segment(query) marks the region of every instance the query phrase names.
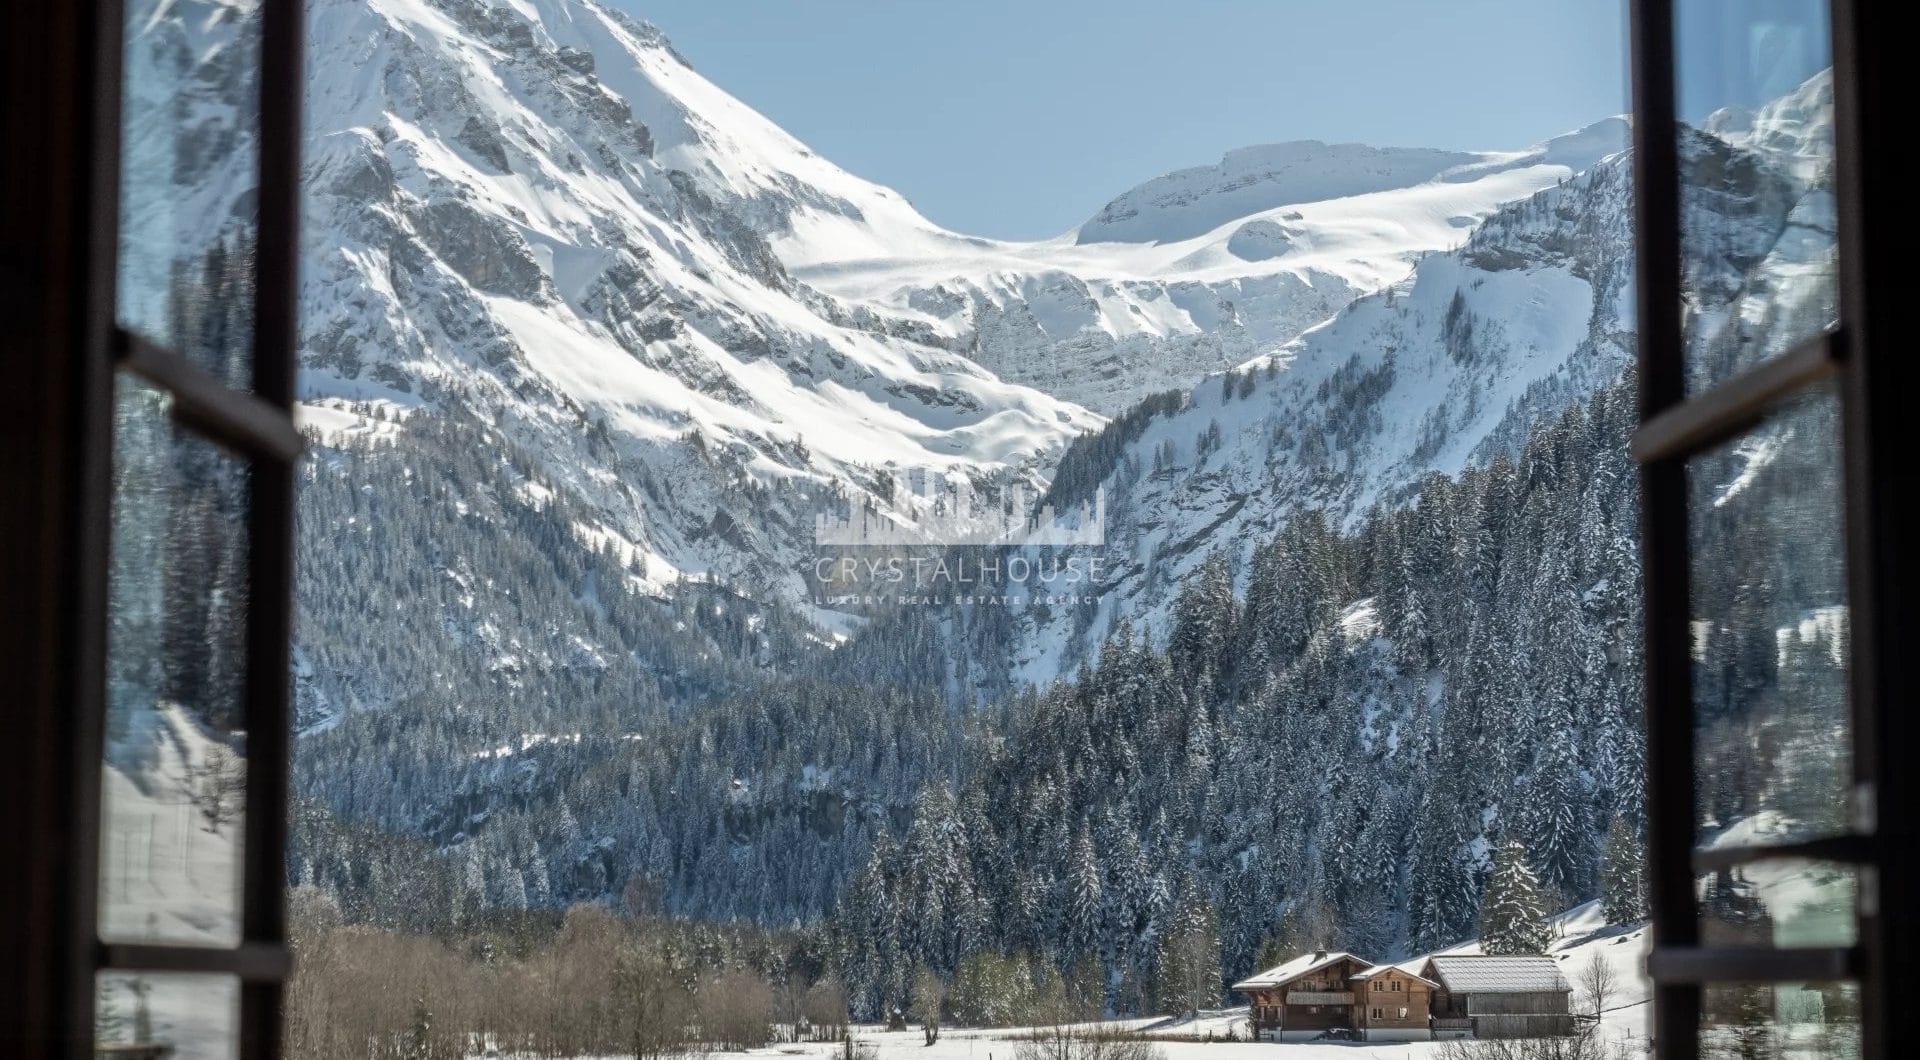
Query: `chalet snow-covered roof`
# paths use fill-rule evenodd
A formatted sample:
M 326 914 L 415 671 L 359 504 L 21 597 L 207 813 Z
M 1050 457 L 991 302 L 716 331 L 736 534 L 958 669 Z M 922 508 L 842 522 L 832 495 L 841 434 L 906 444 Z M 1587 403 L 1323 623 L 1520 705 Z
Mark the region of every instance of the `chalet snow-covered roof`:
M 1233 984 L 1232 989 L 1236 991 L 1273 988 L 1346 960 L 1351 960 L 1371 968 L 1372 963 L 1345 951 L 1322 951 L 1303 955 Z
M 1350 981 L 1358 981 L 1369 980 L 1385 973 L 1396 971 L 1400 972 L 1411 978 L 1437 988 L 1440 984 L 1404 966 L 1392 964 L 1384 964 L 1365 969 L 1349 977 Z
M 1453 993 L 1520 992 L 1530 993 L 1569 992 L 1571 987 L 1552 958 L 1540 955 L 1487 956 L 1483 955 L 1433 956 L 1430 966 L 1444 988 Z

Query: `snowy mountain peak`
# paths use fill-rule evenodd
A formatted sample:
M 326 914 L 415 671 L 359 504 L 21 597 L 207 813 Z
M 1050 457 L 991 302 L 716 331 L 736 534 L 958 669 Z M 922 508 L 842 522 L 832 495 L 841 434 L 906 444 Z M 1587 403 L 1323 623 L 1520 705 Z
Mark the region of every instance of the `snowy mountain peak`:
M 1175 171 L 1142 184 L 1109 202 L 1097 215 L 1073 233 L 1076 243 L 1122 242 L 1167 243 L 1193 239 L 1237 220 L 1292 206 L 1350 198 L 1411 187 L 1432 181 L 1467 182 L 1508 170 L 1547 165 L 1578 173 L 1626 146 L 1626 120 L 1614 117 L 1518 152 L 1471 152 L 1301 140 L 1231 150 L 1216 164 Z
M 1227 153 L 1219 163 L 1176 171 L 1143 183 L 1113 200 L 1074 233 L 1075 242 L 1177 242 L 1205 234 L 1233 220 L 1290 205 L 1343 198 L 1421 183 L 1453 168 L 1481 160 L 1483 156 L 1469 153 L 1424 149 L 1382 148 L 1352 143 L 1334 144 L 1305 140 L 1241 148 Z
M 1834 157 L 1833 98 L 1831 70 L 1814 75 L 1794 90 L 1755 109 L 1728 106 L 1715 111 L 1701 124 L 1704 132 L 1732 146 L 1749 150 L 1788 168 L 1799 180 L 1813 181 Z

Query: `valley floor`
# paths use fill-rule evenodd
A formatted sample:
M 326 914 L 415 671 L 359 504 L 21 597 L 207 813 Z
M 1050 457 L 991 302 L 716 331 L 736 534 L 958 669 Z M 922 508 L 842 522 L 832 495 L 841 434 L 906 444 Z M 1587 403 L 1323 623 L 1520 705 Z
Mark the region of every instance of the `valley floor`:
M 1203 1011 L 1197 1021 L 1184 1016 L 1111 1021 L 1103 1026 L 1156 1038 L 1166 1060 L 1428 1060 L 1439 1056 L 1443 1043 L 1248 1042 L 1247 1009 L 1243 1006 Z M 1596 902 L 1574 908 L 1553 919 L 1556 940 L 1549 949 L 1575 987 L 1575 1011 L 1590 1010 L 1579 994 L 1580 969 L 1599 955 L 1613 969 L 1615 994 L 1606 1001 L 1603 1029 L 1606 1039 L 1627 1044 L 1630 1057 L 1650 1051 L 1649 986 L 1641 971 L 1650 941 L 1644 925 L 1624 929 L 1605 926 Z M 919 1028 L 892 1032 L 878 1026 L 856 1026 L 851 1030 L 862 1060 L 1013 1060 L 1021 1038 L 1032 1032 L 1027 1028 L 944 1028 L 937 1043 L 928 1047 Z M 708 1060 L 835 1060 L 844 1055 L 839 1042 L 780 1044 L 742 1052 L 709 1054 Z M 1444 952 L 1476 953 L 1478 944 L 1467 944 Z

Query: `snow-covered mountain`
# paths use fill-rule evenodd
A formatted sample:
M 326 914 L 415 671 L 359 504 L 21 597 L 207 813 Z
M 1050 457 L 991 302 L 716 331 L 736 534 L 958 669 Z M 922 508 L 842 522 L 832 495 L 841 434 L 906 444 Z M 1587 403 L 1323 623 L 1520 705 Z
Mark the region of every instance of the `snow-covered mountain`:
M 406 416 L 463 408 L 539 458 L 542 471 L 592 516 L 581 531 L 631 556 L 652 590 L 691 575 L 791 591 L 812 509 L 837 493 L 863 493 L 887 465 L 936 468 L 991 478 L 1036 473 L 1070 436 L 1099 422 L 1074 404 L 998 379 L 917 324 L 821 295 L 790 278 L 762 236 L 842 192 L 877 213 L 889 194 L 838 172 L 694 74 L 652 28 L 592 2 L 491 3 L 486 0 L 324 0 L 310 6 L 310 65 L 358 75 L 313 77 L 308 105 L 302 395 L 318 409 L 372 401 Z
M 1621 156 L 1497 212 L 1455 250 L 1425 256 L 1408 275 L 1267 355 L 1209 380 L 1175 401 L 1117 422 L 1100 461 L 1067 460 L 1053 484 L 1054 497 L 1069 501 L 1105 488 L 1108 511 L 1105 586 L 1091 615 L 1032 608 L 1016 616 L 1017 671 L 1025 680 L 1050 681 L 1125 617 L 1163 632 L 1181 579 L 1218 549 L 1241 559 L 1302 511 L 1321 507 L 1348 524 L 1377 504 L 1404 501 L 1429 473 L 1454 474 L 1519 445 L 1533 426 L 1620 376 L 1632 351 L 1629 165 Z
M 536 458 L 536 483 L 502 482 L 506 503 L 541 505 L 553 490 L 578 512 L 578 538 L 622 557 L 640 591 L 659 594 L 686 578 L 727 581 L 757 596 L 798 600 L 814 512 L 849 498 L 886 507 L 884 471 L 924 467 L 988 482 L 1044 481 L 1064 445 L 1136 399 L 1275 350 L 1363 295 L 1397 281 L 1417 255 L 1455 245 L 1501 205 L 1553 185 L 1619 147 L 1623 126 L 1615 119 L 1521 152 L 1480 154 L 1301 143 L 1236 151 L 1218 165 L 1167 175 L 1122 195 L 1077 231 L 1037 244 L 1008 244 L 949 233 L 923 218 L 899 194 L 842 171 L 690 69 L 656 29 L 592 0 L 322 0 L 310 7 L 310 66 L 357 75 L 314 77 L 308 103 L 302 393 L 309 422 L 340 444 L 369 432 L 371 409 L 389 434 L 417 414 L 469 416 Z M 186 24 L 204 17 L 176 4 L 168 13 Z
M 608 618 L 604 582 L 661 601 L 693 583 L 722 585 L 756 604 L 792 603 L 837 635 L 852 623 L 806 602 L 813 516 L 852 503 L 918 516 L 892 489 L 891 470 L 927 469 L 986 483 L 1047 484 L 1069 443 L 1140 399 L 1287 348 L 1289 404 L 1266 411 L 1263 423 L 1311 419 L 1324 355 L 1297 352 L 1364 343 L 1365 297 L 1402 283 L 1415 259 L 1457 246 L 1505 205 L 1568 180 L 1620 146 L 1625 128 L 1616 118 L 1515 153 L 1477 153 L 1300 143 L 1251 148 L 1141 184 L 1059 238 L 1024 245 L 961 236 L 927 221 L 900 194 L 844 172 L 692 70 L 657 30 L 594 0 L 318 0 L 309 6 L 300 414 L 324 450 L 314 472 L 391 502 L 386 511 L 425 511 L 451 490 L 453 528 L 426 530 L 382 566 L 439 571 L 445 583 L 408 599 L 435 613 L 446 642 L 411 670 L 484 649 L 487 672 L 621 658 L 631 647 L 586 630 Z M 173 288 L 213 236 L 244 250 L 251 170 L 246 66 L 258 15 L 252 0 L 174 0 L 145 8 L 128 50 L 141 87 L 128 114 L 143 166 L 174 178 L 140 185 L 128 203 L 129 265 L 151 297 L 131 310 L 165 332 Z M 322 644 L 375 604 L 340 599 L 310 620 L 301 687 L 309 718 L 331 716 L 342 702 L 385 703 L 418 694 L 407 674 L 374 672 Z M 482 539 L 525 556 L 566 550 L 610 558 L 618 568 L 553 591 L 491 582 L 469 554 Z M 1550 375 L 1571 334 L 1551 335 L 1551 355 L 1454 368 L 1448 403 L 1465 418 L 1499 416 L 1476 381 Z M 343 542 L 367 531 L 376 513 L 308 510 L 316 539 Z M 1230 494 L 1298 474 L 1237 451 Z M 1455 468 L 1489 424 L 1423 425 L 1419 446 L 1451 431 Z M 1365 470 L 1418 454 L 1344 455 L 1351 490 L 1381 490 Z M 1263 503 L 1215 533 L 1268 527 L 1284 508 Z M 1497 286 L 1482 314 L 1531 296 L 1531 280 Z M 1143 494 L 1128 501 L 1197 512 L 1212 502 Z M 495 468 L 439 450 L 456 443 L 501 453 Z M 1544 283 L 1553 299 L 1583 298 L 1577 277 Z M 1134 536 L 1144 508 L 1116 514 L 1122 536 Z M 1444 296 L 1441 277 L 1418 285 L 1417 300 Z M 314 584 L 347 580 L 345 568 L 311 572 Z M 153 134 L 190 117 L 193 137 Z M 1306 439 L 1298 469 L 1318 459 Z
M 1180 580 L 1217 549 L 1241 559 L 1298 512 L 1319 507 L 1349 525 L 1377 505 L 1404 502 L 1429 474 L 1453 475 L 1517 450 L 1533 427 L 1618 378 L 1631 362 L 1633 335 L 1630 159 L 1623 152 L 1490 215 L 1454 250 L 1424 256 L 1409 274 L 1274 351 L 1200 385 L 1177 401 L 1144 406 L 1064 460 L 1052 486 L 1056 503 L 1107 490 L 1107 588 L 1090 613 L 1029 605 L 1014 617 L 1017 679 L 1043 683 L 1071 670 L 1078 656 L 1123 618 L 1166 629 L 1169 606 Z M 1829 78 L 1823 74 L 1753 115 L 1725 111 L 1683 141 L 1691 370 L 1699 377 L 1721 378 L 1830 324 L 1834 311 L 1830 126 L 1820 119 Z
M 917 319 L 1001 375 L 1113 415 L 1148 394 L 1182 387 L 1289 342 L 1359 297 L 1399 280 L 1421 254 L 1456 247 L 1493 211 L 1584 170 L 1624 146 L 1625 122 L 1610 119 L 1522 151 L 1477 153 L 1297 142 L 1235 150 L 1217 164 L 1169 173 L 1122 194 L 1082 226 L 1049 241 L 1014 243 L 962 238 L 915 228 L 902 233 L 845 215 L 773 244 L 794 274 L 826 290 Z

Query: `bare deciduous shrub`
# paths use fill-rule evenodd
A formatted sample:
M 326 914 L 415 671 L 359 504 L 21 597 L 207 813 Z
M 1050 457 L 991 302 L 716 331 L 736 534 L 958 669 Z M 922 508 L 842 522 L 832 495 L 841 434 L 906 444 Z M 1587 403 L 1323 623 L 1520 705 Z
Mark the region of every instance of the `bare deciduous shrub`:
M 807 991 L 802 1002 L 802 1015 L 811 1027 L 815 1040 L 829 1041 L 841 1038 L 846 1028 L 848 1009 L 847 991 L 843 982 L 836 976 L 829 975 L 815 982 Z
M 700 1036 L 705 1042 L 734 1049 L 756 1048 L 770 1041 L 774 1007 L 772 992 L 764 980 L 747 972 L 730 971 L 702 985 L 697 996 Z
M 1455 1040 L 1446 1042 L 1437 1053 L 1439 1060 L 1628 1060 L 1634 1055 L 1624 1043 L 1609 1042 L 1592 1027 L 1587 1026 L 1571 1036 L 1531 1039 Z
M 1149 1039 L 1103 1027 L 1078 1025 L 1062 1025 L 1037 1030 L 1034 1034 L 1017 1042 L 1014 1053 L 1015 1060 L 1165 1060 L 1165 1054 L 1158 1044 Z
M 931 1046 L 938 1041 L 941 1022 L 942 1009 L 946 992 L 946 985 L 935 972 L 923 964 L 917 971 L 912 989 L 911 1015 L 922 1027 L 926 1045 Z
M 1575 985 L 1591 1006 L 1596 1020 L 1603 1016 L 1608 999 L 1617 991 L 1618 977 L 1612 965 L 1602 953 L 1594 952 L 1586 963 L 1580 966 L 1575 974 Z
M 455 940 L 398 934 L 363 925 L 347 925 L 329 898 L 309 888 L 294 888 L 290 905 L 295 971 L 288 988 L 285 1053 L 291 1060 L 464 1060 L 490 1049 L 520 1057 L 629 1056 L 653 1060 L 697 1054 L 703 1014 L 697 1009 L 690 968 L 676 961 L 657 923 L 623 921 L 598 906 L 577 906 L 556 926 Z M 762 1007 L 758 1034 L 735 1031 L 754 1044 L 765 1041 L 766 1009 Z M 763 1003 L 769 995 L 763 983 L 748 975 Z

